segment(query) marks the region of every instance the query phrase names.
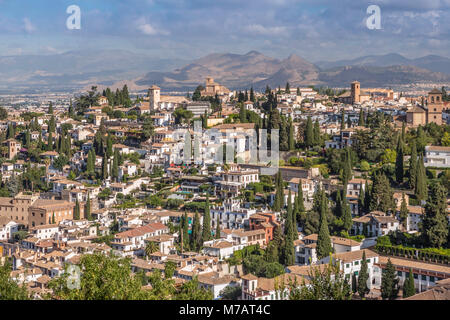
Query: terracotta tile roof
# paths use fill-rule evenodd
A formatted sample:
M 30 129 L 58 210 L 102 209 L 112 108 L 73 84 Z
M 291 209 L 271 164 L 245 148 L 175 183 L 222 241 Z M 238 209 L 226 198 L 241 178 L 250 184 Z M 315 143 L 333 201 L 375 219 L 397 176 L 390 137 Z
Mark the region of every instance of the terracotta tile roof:
M 441 265 L 412 260 L 407 259 L 403 259 L 395 257 L 390 257 L 380 256 L 379 260 L 379 264 L 386 265 L 389 257 L 392 264 L 396 266 L 400 266 L 408 268 L 418 269 L 436 272 L 443 273 L 447 274 L 450 278 L 450 266 Z

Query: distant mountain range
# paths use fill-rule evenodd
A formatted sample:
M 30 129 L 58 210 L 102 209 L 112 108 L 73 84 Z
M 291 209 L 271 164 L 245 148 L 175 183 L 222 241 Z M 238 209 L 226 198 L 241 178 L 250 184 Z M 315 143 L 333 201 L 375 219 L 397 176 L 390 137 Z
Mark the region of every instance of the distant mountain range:
M 165 89 L 171 89 L 188 90 L 203 82 L 207 76 L 211 76 L 220 83 L 233 89 L 246 88 L 252 86 L 256 89 L 262 89 L 268 85 L 272 88 L 285 85 L 288 81 L 292 86 L 321 85 L 339 87 L 346 87 L 354 80 L 360 81 L 362 86 L 391 86 L 422 82 L 450 82 L 450 59 L 437 56 L 427 56 L 419 59 L 411 60 L 397 54 L 393 54 L 381 56 L 369 56 L 351 60 L 332 62 L 321 62 L 313 64 L 296 55 L 292 55 L 283 60 L 274 59 L 255 51 L 243 55 L 231 54 L 212 54 L 197 60 L 180 69 L 176 69 L 172 72 L 150 72 L 135 83 L 139 86 L 157 84 Z
M 392 54 L 380 55 L 374 55 L 366 56 L 350 60 L 341 60 L 333 62 L 328 62 L 320 61 L 315 63 L 320 69 L 324 70 L 337 67 L 349 66 L 368 67 L 378 67 L 401 66 L 413 66 L 435 72 L 440 72 L 450 74 L 450 59 L 445 57 L 434 55 L 429 55 L 415 59 L 409 59 L 399 54 L 391 53 Z
M 427 82 L 450 82 L 450 59 L 441 56 L 431 55 L 416 59 L 408 59 L 398 54 L 376 55 L 362 57 L 351 60 L 342 60 L 333 62 L 319 61 L 314 64 L 294 54 L 285 59 L 277 59 L 266 56 L 256 51 L 251 51 L 245 54 L 214 53 L 193 61 L 166 59 L 157 59 L 123 50 L 101 50 L 97 51 L 72 51 L 60 54 L 48 55 L 25 55 L 0 57 L 0 93 L 13 92 L 58 91 L 79 90 L 94 85 L 115 87 L 127 83 L 130 89 L 141 90 L 156 83 L 165 91 L 193 91 L 197 85 L 204 83 L 206 77 L 211 76 L 218 82 L 232 89 L 248 88 L 252 86 L 256 89 L 263 89 L 268 85 L 273 88 L 285 85 L 287 81 L 293 86 L 319 85 L 338 87 L 348 87 L 351 81 L 358 80 L 363 87 L 382 87 Z
M 0 92 L 22 92 L 72 90 L 81 88 L 92 83 L 110 85 L 119 80 L 134 79 L 142 76 L 146 70 L 169 70 L 185 64 L 187 61 L 168 59 L 155 59 L 145 55 L 133 53 L 125 50 L 97 50 L 93 51 L 71 51 L 59 54 L 45 55 L 30 55 L 0 56 Z

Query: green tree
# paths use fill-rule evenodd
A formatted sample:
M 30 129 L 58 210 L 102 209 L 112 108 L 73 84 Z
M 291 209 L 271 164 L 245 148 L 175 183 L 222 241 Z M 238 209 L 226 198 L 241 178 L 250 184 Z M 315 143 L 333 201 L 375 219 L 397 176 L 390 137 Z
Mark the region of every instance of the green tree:
M 400 220 L 402 224 L 406 231 L 407 225 L 407 220 L 409 212 L 406 201 L 405 194 L 406 193 L 402 193 L 402 202 L 401 204 L 399 216 L 400 216 Z
M 201 229 L 200 220 L 198 212 L 196 212 L 194 218 L 192 227 L 192 231 L 191 235 L 190 244 L 191 249 L 195 251 L 199 251 L 202 245 L 202 233 Z
M 11 263 L 7 260 L 3 263 L 4 264 L 0 263 L 0 300 L 27 300 L 30 298 L 25 285 L 20 285 L 14 280 L 10 276 L 12 269 Z
M 321 140 L 320 127 L 318 120 L 317 119 L 314 123 L 313 129 L 313 133 L 314 141 L 313 140 L 314 145 L 319 145 L 321 144 Z
M 49 102 L 49 106 L 48 109 L 47 114 L 49 114 L 53 115 L 54 111 L 53 110 L 53 106 L 52 102 Z
M 85 218 L 90 221 L 92 220 L 91 211 L 91 204 L 89 192 L 87 198 L 87 199 L 84 212 Z
M 202 243 L 211 240 L 211 222 L 210 207 L 209 196 L 207 195 L 205 206 L 205 210 L 203 219 L 202 234 Z
M 220 239 L 220 234 L 221 232 L 220 225 L 221 224 L 217 223 L 216 224 L 215 239 Z
M 410 189 L 411 189 L 415 190 L 417 177 L 417 150 L 415 140 L 413 140 L 411 144 L 411 154 L 409 162 L 409 168 L 408 172 L 409 184 Z
M 8 112 L 4 107 L 0 107 L 0 120 L 6 120 L 8 117 Z
M 395 168 L 396 176 L 396 181 L 399 185 L 403 183 L 404 175 L 404 145 L 403 140 L 399 136 L 397 148 L 396 152 L 397 152 Z
M 322 196 L 322 201 L 320 215 L 319 230 L 316 251 L 317 249 L 317 256 L 319 260 L 330 255 L 333 251 L 329 231 L 327 217 L 325 199 L 326 197 Z
M 154 253 L 159 251 L 159 247 L 157 243 L 154 241 L 148 241 L 145 247 L 144 251 L 147 258 Z
M 116 181 L 118 180 L 119 174 L 119 169 L 118 171 L 119 164 L 119 160 L 120 156 L 119 151 L 117 148 L 114 151 L 114 155 L 112 168 L 111 172 L 112 178 Z
M 441 248 L 447 241 L 448 234 L 447 205 L 447 190 L 439 183 L 433 183 L 431 186 L 427 203 L 425 207 L 425 214 L 422 223 L 421 232 L 427 245 L 436 248 Z
M 164 268 L 165 279 L 171 279 L 174 275 L 176 268 L 176 264 L 174 262 L 170 261 L 169 261 L 165 263 L 165 270 Z
M 341 131 L 345 129 L 346 128 L 345 117 L 345 111 L 346 110 L 342 109 L 341 114 L 341 128 L 340 126 Z
M 370 210 L 378 210 L 386 213 L 391 210 L 395 208 L 395 204 L 389 181 L 385 174 L 381 172 L 375 175 L 373 184 L 370 196 L 371 200 L 370 205 Z
M 304 142 L 305 140 L 305 146 L 308 148 L 312 147 L 314 144 L 314 140 L 315 140 L 314 136 L 313 125 L 312 120 L 310 116 L 308 116 L 306 126 Z
M 330 258 L 330 263 L 326 265 L 315 266 L 311 265 L 308 275 L 309 281 L 307 286 L 305 282 L 299 283 L 296 281 L 288 283 L 289 293 L 289 300 L 350 300 L 352 297 L 352 292 L 350 283 L 345 277 L 344 273 L 341 271 L 338 263 L 333 264 Z
M 370 292 L 370 291 L 367 285 L 367 282 L 369 278 L 368 268 L 366 256 L 365 251 L 363 251 L 362 261 L 361 264 L 361 268 L 358 277 L 358 283 L 357 290 L 361 298 L 365 298 L 363 297 Z
M 383 270 L 382 276 L 381 291 L 381 295 L 383 299 L 393 300 L 397 298 L 399 290 L 398 285 L 399 280 L 398 280 L 395 268 L 390 259 L 389 257 L 385 270 Z
M 78 200 L 77 198 L 75 205 L 74 212 L 74 217 L 73 215 L 74 220 L 80 220 L 80 205 Z
M 361 107 L 360 111 L 359 116 L 358 126 L 363 127 L 365 126 L 365 115 L 363 110 Z
M 421 200 L 425 200 L 427 195 L 427 178 L 422 153 L 418 158 L 416 179 L 415 192 L 417 199 Z
M 47 145 L 47 151 L 53 151 L 53 139 L 52 132 L 49 132 L 48 136 Z
M 193 276 L 195 277 L 190 281 L 184 283 L 181 287 L 180 292 L 176 295 L 176 300 L 212 300 L 214 296 L 213 295 L 211 291 L 204 288 L 199 288 L 199 284 L 197 276 Z
M 349 232 L 353 224 L 352 216 L 350 207 L 344 192 L 342 199 L 342 203 L 341 207 L 342 209 L 342 213 L 341 218 L 343 222 L 342 229 L 345 231 Z M 346 190 L 346 186 L 345 186 L 343 191 Z
M 275 198 L 274 199 L 273 210 L 278 212 L 279 211 L 284 207 L 284 182 L 281 173 L 280 169 L 276 176 L 275 182 L 276 188 Z
M 109 175 L 108 166 L 108 161 L 107 154 L 105 153 L 102 160 L 102 179 L 104 180 L 108 179 Z
M 291 117 L 289 120 L 289 128 L 288 143 L 289 151 L 293 151 L 295 148 L 294 128 L 293 122 Z
M 416 291 L 415 292 L 415 287 L 413 273 L 412 269 L 410 268 L 407 279 L 404 281 L 403 288 L 403 298 L 406 298 L 415 295 Z
M 69 277 L 75 277 L 67 272 L 49 282 L 49 288 L 53 289 L 52 298 L 60 300 L 142 300 L 151 299 L 151 291 L 142 290 L 142 283 L 139 277 L 135 277 L 131 272 L 131 260 L 118 258 L 112 255 L 108 256 L 103 254 L 96 254 L 82 255 L 78 266 L 82 271 L 79 280 L 79 288 L 69 286 L 72 282 Z

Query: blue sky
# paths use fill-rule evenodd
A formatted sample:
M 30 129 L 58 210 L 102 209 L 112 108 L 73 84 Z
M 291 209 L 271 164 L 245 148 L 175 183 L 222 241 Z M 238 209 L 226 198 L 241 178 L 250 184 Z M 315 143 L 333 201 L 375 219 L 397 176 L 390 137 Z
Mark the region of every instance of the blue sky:
M 295 53 L 311 61 L 353 58 L 364 55 L 396 52 L 411 58 L 432 54 L 450 56 L 450 0 L 374 0 L 370 1 L 332 0 L 129 0 L 0 0 L 0 55 L 35 54 L 48 54 L 76 50 L 101 49 L 120 49 L 144 53 L 154 57 L 167 58 L 194 59 L 215 52 L 245 53 L 251 50 L 256 50 L 279 59 Z M 369 5 L 378 5 L 381 9 L 381 30 L 369 30 L 366 26 L 366 10 Z M 81 30 L 66 30 L 67 17 L 66 8 L 70 5 L 78 5 L 81 9 Z

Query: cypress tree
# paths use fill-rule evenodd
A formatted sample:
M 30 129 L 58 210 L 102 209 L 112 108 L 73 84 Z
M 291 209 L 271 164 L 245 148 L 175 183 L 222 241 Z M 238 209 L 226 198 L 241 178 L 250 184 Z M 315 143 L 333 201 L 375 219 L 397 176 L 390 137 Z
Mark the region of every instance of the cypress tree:
M 115 149 L 114 151 L 114 155 L 112 169 L 112 177 L 113 177 L 115 181 L 117 181 L 119 173 L 118 175 L 119 158 L 120 156 L 118 149 Z
M 314 143 L 314 136 L 312 120 L 310 116 L 308 116 L 305 133 L 305 146 L 308 148 L 312 147 Z
M 288 81 L 286 84 L 285 93 L 289 94 L 290 92 L 290 85 Z
M 340 126 L 341 131 L 345 129 L 345 113 L 344 109 L 342 109 L 341 116 L 341 128 Z
M 409 162 L 409 172 L 408 176 L 409 180 L 409 185 L 410 189 L 415 190 L 417 177 L 417 150 L 415 140 L 413 140 L 411 146 L 411 156 Z
M 95 171 L 95 155 L 93 149 L 92 149 L 88 151 L 87 167 L 86 172 L 89 174 L 93 174 Z
M 291 191 L 289 190 L 287 210 L 287 215 L 285 221 L 285 238 L 283 250 L 284 260 L 284 265 L 288 266 L 295 264 L 295 251 L 294 247 L 293 242 L 296 236 L 296 232 L 294 233 L 293 217 L 293 213 Z
M 27 130 L 26 133 L 25 142 L 25 146 L 28 150 L 30 148 L 31 142 L 31 137 L 30 130 Z
M 284 182 L 281 173 L 280 169 L 277 174 L 275 183 L 276 185 L 276 190 L 273 208 L 274 211 L 280 211 L 283 207 L 284 209 Z
M 68 134 L 65 141 L 65 145 L 66 155 L 67 155 L 69 159 L 70 158 L 72 154 L 71 145 L 71 138 L 70 134 Z
M 361 216 L 363 214 L 365 206 L 365 193 L 363 188 L 363 184 L 361 182 L 360 186 L 360 190 L 358 198 L 358 214 Z
M 402 193 L 402 201 L 399 216 L 400 216 L 400 220 L 406 231 L 407 229 L 407 220 L 409 211 L 408 210 L 405 195 L 405 193 Z
M 342 200 L 342 214 L 343 226 L 343 230 L 349 232 L 353 224 L 350 206 L 349 205 L 345 195 L 343 195 Z
M 361 298 L 365 298 L 363 297 L 370 292 L 370 291 L 367 285 L 367 282 L 369 278 L 368 268 L 365 251 L 364 249 L 362 258 L 361 267 L 358 278 L 358 283 L 357 290 Z
M 292 120 L 292 118 L 290 118 L 289 121 L 289 130 L 288 141 L 288 145 L 289 151 L 291 151 L 295 149 L 295 145 L 294 130 L 294 126 Z
M 49 132 L 48 136 L 47 145 L 47 151 L 53 151 L 53 139 L 52 132 Z
M 302 187 L 302 181 L 300 178 L 298 191 L 297 195 L 298 203 L 298 212 L 303 213 L 301 212 L 305 212 L 304 199 Z
M 187 214 L 188 213 L 185 213 L 183 218 L 183 222 L 184 221 L 182 230 L 183 234 L 183 245 L 184 249 L 189 250 L 190 248 L 189 229 L 189 218 Z
M 113 146 L 112 139 L 111 135 L 108 135 L 107 142 L 106 154 L 108 159 L 110 159 L 113 154 L 113 149 L 112 144 Z
M 378 210 L 386 213 L 391 210 L 395 208 L 395 203 L 393 197 L 393 193 L 391 190 L 390 184 L 388 179 L 383 172 L 375 175 L 373 184 L 372 189 L 371 196 L 370 211 Z
M 362 126 L 361 127 L 365 126 L 364 112 L 362 108 L 361 109 L 359 115 L 359 116 L 358 126 Z
M 427 180 L 426 173 L 424 165 L 423 158 L 422 154 L 418 157 L 417 168 L 416 183 L 415 190 L 415 194 L 418 200 L 425 200 L 427 195 Z
M 48 112 L 46 113 L 53 115 L 54 110 L 53 112 L 53 106 L 52 102 L 49 103 Z
M 318 260 L 328 256 L 332 253 L 332 248 L 330 236 L 328 227 L 326 201 L 326 196 L 324 192 L 320 191 L 322 194 L 321 206 L 320 211 L 320 220 L 318 237 L 317 244 L 317 254 Z
M 211 240 L 211 224 L 210 207 L 209 196 L 207 196 L 206 200 L 204 218 L 203 216 L 202 237 L 202 242 L 205 242 Z
M 349 180 L 351 180 L 353 175 L 352 170 L 352 161 L 351 157 L 350 148 L 347 147 L 346 149 L 344 167 L 343 165 L 342 176 L 343 184 L 344 186 L 347 185 Z
M 371 187 L 366 179 L 364 194 L 364 212 L 368 212 L 370 210 L 371 198 Z
M 386 299 L 393 300 L 397 298 L 399 289 L 398 284 L 399 280 L 398 280 L 395 268 L 389 257 L 386 268 L 382 274 L 381 293 L 382 298 L 386 300 Z
M 54 133 L 56 129 L 55 118 L 56 117 L 52 116 L 49 122 L 48 127 L 48 131 L 52 133 Z
M 108 162 L 107 157 L 105 152 L 103 159 L 102 160 L 102 179 L 104 180 L 108 179 L 109 174 L 108 169 Z
M 408 279 L 405 279 L 403 286 L 403 298 L 406 298 L 415 295 L 415 287 L 413 273 L 412 269 L 411 267 L 407 278 Z
M 55 217 L 55 213 L 53 213 L 51 221 L 52 224 L 55 224 L 56 222 Z
M 244 108 L 243 104 L 241 104 L 239 114 L 240 123 L 244 123 L 248 122 L 246 120 L 246 110 Z
M 316 145 L 320 145 L 321 142 L 320 127 L 318 120 L 316 120 L 313 127 L 313 144 Z
M 397 154 L 395 168 L 396 177 L 396 181 L 399 185 L 403 183 L 404 175 L 404 146 L 403 141 L 401 137 L 399 137 L 397 147 Z
M 289 190 L 287 208 L 287 213 L 285 223 L 285 235 L 293 235 L 294 231 L 293 220 L 292 213 L 293 215 L 292 197 L 291 190 Z
M 78 199 L 77 199 L 75 204 L 74 213 L 73 219 L 76 220 L 80 220 L 80 205 Z
M 425 242 L 429 247 L 440 248 L 447 242 L 448 233 L 447 206 L 447 190 L 439 183 L 435 183 L 431 186 L 428 200 L 425 209 L 425 214 L 423 218 L 421 232 Z
M 88 193 L 85 209 L 85 218 L 90 221 L 92 220 L 91 211 L 91 204 L 90 197 L 89 193 Z
M 221 234 L 220 224 L 217 222 L 215 234 L 215 239 L 220 239 L 220 232 Z
M 202 245 L 202 234 L 201 229 L 200 220 L 198 212 L 196 212 L 194 217 L 191 234 L 191 240 L 190 245 L 192 250 L 197 251 L 199 251 Z

